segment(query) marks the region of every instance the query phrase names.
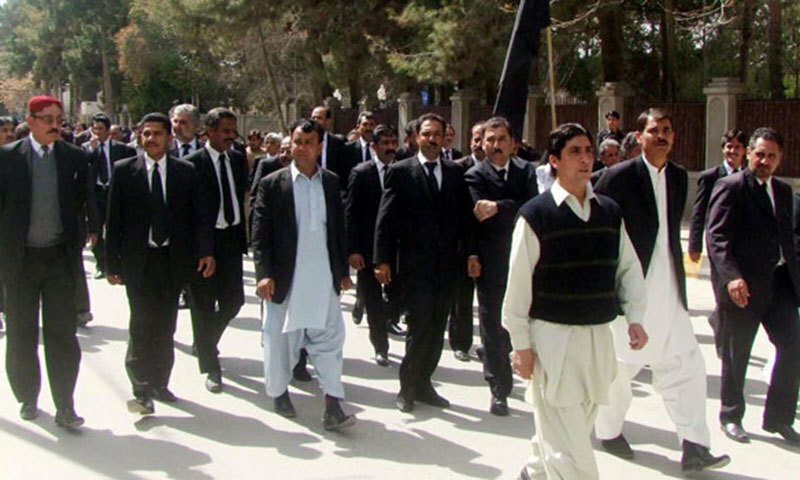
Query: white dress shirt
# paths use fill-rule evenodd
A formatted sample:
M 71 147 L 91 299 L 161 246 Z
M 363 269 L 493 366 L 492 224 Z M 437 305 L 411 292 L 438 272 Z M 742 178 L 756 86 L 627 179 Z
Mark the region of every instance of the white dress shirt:
M 220 202 L 215 228 L 220 229 L 225 229 L 231 226 L 238 225 L 241 221 L 241 213 L 239 209 L 239 204 L 237 198 L 237 193 L 234 180 L 233 172 L 231 168 L 230 159 L 225 163 L 232 204 L 234 213 L 234 221 L 232 225 L 229 225 L 225 218 L 224 209 L 223 193 L 220 170 L 221 165 L 220 152 L 216 151 L 208 142 L 205 147 L 211 157 L 215 171 L 219 193 Z
M 425 174 L 428 175 L 428 170 L 425 164 L 429 162 L 436 161 L 436 166 L 434 169 L 434 175 L 436 179 L 438 186 L 439 190 L 441 190 L 442 178 L 442 169 L 440 160 L 438 157 L 432 160 L 425 157 L 420 150 L 417 155 L 417 158 L 421 165 Z

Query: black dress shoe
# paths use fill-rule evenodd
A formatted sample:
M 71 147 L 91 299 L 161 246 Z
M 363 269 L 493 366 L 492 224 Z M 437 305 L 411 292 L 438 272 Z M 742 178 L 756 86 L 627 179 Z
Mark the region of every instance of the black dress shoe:
M 274 398 L 273 404 L 275 413 L 276 413 L 286 418 L 292 418 L 296 417 L 296 412 L 294 407 L 290 399 L 289 395 L 288 390 L 279 396 Z
M 184 289 L 179 296 L 178 307 L 180 309 L 185 309 L 189 308 L 189 304 L 187 292 Z
M 166 403 L 175 403 L 178 399 L 166 386 L 154 388 L 153 393 L 153 398 L 158 401 Z
M 312 376 L 311 375 L 306 368 L 305 365 L 297 365 L 293 370 L 293 379 L 303 382 L 308 382 L 312 380 Z
M 138 396 L 133 399 L 127 401 L 127 407 L 130 413 L 137 413 L 141 415 L 150 415 L 154 413 L 154 404 L 152 398 L 148 396 Z
M 386 367 L 390 365 L 390 363 L 387 354 L 383 353 L 376 353 L 375 357 L 375 361 L 377 365 L 384 367 Z
M 394 323 L 389 323 L 387 326 L 387 332 L 392 335 L 403 337 L 407 334 L 406 330 L 402 329 L 398 324 Z
M 407 395 L 401 393 L 396 396 L 395 404 L 400 411 L 406 413 L 411 412 L 414 408 L 414 400 Z
M 332 397 L 326 397 L 326 409 L 324 413 L 323 422 L 324 429 L 328 431 L 338 430 L 352 426 L 356 423 L 356 417 L 351 414 L 349 415 L 345 414 L 341 407 L 340 403 L 337 399 L 327 400 Z
M 491 403 L 490 409 L 490 413 L 497 416 L 509 416 L 509 410 L 506 398 L 501 398 L 493 397 Z
M 746 432 L 743 428 L 740 423 L 734 422 L 727 422 L 721 424 L 721 429 L 725 434 L 729 438 L 737 442 L 742 443 L 749 443 L 750 440 Z
M 23 420 L 30 421 L 35 419 L 39 416 L 39 411 L 36 402 L 23 402 L 20 411 L 20 415 Z
M 218 393 L 222 392 L 223 387 L 222 382 L 221 372 L 210 372 L 207 376 L 205 383 L 205 387 L 209 392 L 214 393 Z
M 363 302 L 357 299 L 354 306 L 352 313 L 352 318 L 355 325 L 359 325 L 362 323 L 364 311 L 364 306 Z
M 468 352 L 461 350 L 455 350 L 454 353 L 454 357 L 458 360 L 464 362 L 468 362 L 470 361 L 470 357 Z
M 99 280 L 105 278 L 105 274 L 103 270 L 98 270 L 94 275 L 93 279 Z
M 681 461 L 681 468 L 683 472 L 697 472 L 708 469 L 716 469 L 721 468 L 730 463 L 730 457 L 727 455 L 716 456 L 711 455 L 709 448 L 686 440 L 683 440 L 683 453 Z
M 441 408 L 450 408 L 451 404 L 447 399 L 441 396 L 431 387 L 430 388 L 423 390 L 417 394 L 416 399 L 420 401 L 429 405 Z
M 84 418 L 77 415 L 73 408 L 66 409 L 58 409 L 55 418 L 55 422 L 57 426 L 64 428 L 71 429 L 76 429 L 84 424 Z
M 629 460 L 634 458 L 634 452 L 625 438 L 621 433 L 618 437 L 606 440 L 601 440 L 601 444 L 604 450 L 609 453 L 620 458 Z
M 784 426 L 772 427 L 764 426 L 764 430 L 770 433 L 777 433 L 786 440 L 786 442 L 792 445 L 800 445 L 800 435 L 789 425 L 782 425 Z

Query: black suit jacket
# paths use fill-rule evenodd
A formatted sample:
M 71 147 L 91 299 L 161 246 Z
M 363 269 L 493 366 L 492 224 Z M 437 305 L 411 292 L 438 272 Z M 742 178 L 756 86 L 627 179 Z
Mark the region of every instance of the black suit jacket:
M 258 163 L 252 175 L 249 192 L 250 198 L 248 216 L 248 225 L 252 233 L 252 226 L 253 210 L 255 205 L 259 184 L 262 179 L 270 174 L 283 168 L 278 156 L 270 156 L 262 157 Z
M 751 294 L 749 308 L 760 310 L 767 306 L 773 294 L 773 273 L 782 252 L 791 278 L 796 298 L 800 298 L 800 273 L 798 269 L 795 239 L 793 235 L 793 207 L 791 186 L 773 177 L 772 182 L 775 204 L 774 214 L 768 198 L 757 193 L 757 181 L 753 172 L 747 169 L 741 172 L 724 177 L 718 181 L 711 195 L 706 233 L 708 253 L 712 268 L 711 277 L 717 301 L 720 305 L 734 306 L 727 291 L 727 283 L 742 277 L 747 283 Z
M 124 159 L 133 157 L 137 155 L 136 150 L 121 142 L 111 139 L 110 142 L 110 160 L 111 170 L 109 170 L 109 182 L 115 163 Z M 105 163 L 106 159 L 101 156 L 99 148 L 95 148 L 89 153 L 90 162 L 92 166 L 92 171 L 94 176 L 92 184 L 95 184 L 98 180 L 100 174 L 102 163 Z M 87 146 L 91 144 L 84 144 L 83 147 L 88 150 Z
M 611 198 L 620 205 L 627 231 L 642 266 L 643 274 L 647 274 L 655 244 L 659 223 L 656 202 L 651 180 L 643 156 L 618 163 L 606 169 L 596 184 L 595 191 Z M 687 196 L 688 175 L 682 167 L 668 161 L 666 165 L 668 235 L 670 252 L 680 294 L 684 307 L 688 308 L 685 284 L 685 274 L 680 236 L 680 223 Z
M 411 157 L 416 155 L 418 151 L 417 149 L 410 149 L 404 146 L 397 150 L 395 157 L 395 161 L 403 160 Z
M 466 254 L 475 254 L 474 240 L 472 236 L 472 204 L 464 179 L 462 168 L 450 161 L 441 161 L 442 183 L 438 193 L 430 192 L 426 179 L 427 171 L 419 162 L 418 157 L 413 157 L 391 164 L 384 177 L 384 189 L 377 219 L 373 260 L 375 264 L 398 262 L 398 274 L 406 281 L 428 284 L 435 281 L 446 284 L 454 279 L 466 267 L 460 264 L 459 243 L 466 244 Z
M 272 278 L 276 284 L 272 302 L 282 303 L 290 291 L 296 262 L 298 237 L 293 190 L 293 184 L 290 167 L 286 167 L 265 177 L 260 181 L 253 214 L 253 231 L 252 240 L 257 280 Z M 325 169 L 321 169 L 326 205 L 326 217 L 327 243 L 333 286 L 338 295 L 341 291 L 341 280 L 349 274 L 347 256 L 344 212 L 339 185 L 339 180 L 335 174 Z
M 168 150 L 168 156 L 181 159 L 181 153 L 178 146 L 180 142 L 176 139 L 173 139 Z M 196 142 L 197 148 L 192 152 L 190 154 L 194 153 L 200 150 L 204 147 L 205 143 L 197 139 Z
M 0 279 L 7 284 L 16 284 L 22 271 L 26 243 L 30 222 L 32 186 L 32 179 L 28 161 L 33 149 L 29 138 L 24 138 L 0 148 Z M 71 272 L 77 278 L 83 274 L 81 251 L 86 240 L 82 224 L 89 191 L 89 163 L 87 154 L 80 148 L 60 140 L 53 143 L 53 149 L 57 167 L 60 215 L 67 247 Z M 90 225 L 90 231 L 95 232 L 94 225 Z
M 347 237 L 348 254 L 361 254 L 368 266 L 372 264 L 376 222 L 382 195 L 382 190 L 377 166 L 375 162 L 363 162 L 353 168 L 351 172 L 345 204 L 346 210 Z
M 688 251 L 700 253 L 703 249 L 703 235 L 707 217 L 709 203 L 714 186 L 717 180 L 728 175 L 724 165 L 720 165 L 701 172 L 697 182 L 697 193 L 693 204 L 689 234 Z
M 525 202 L 538 194 L 538 189 L 534 167 L 531 163 L 512 157 L 509 161 L 506 181 L 501 180 L 496 170 L 486 161 L 479 162 L 467 171 L 465 178 L 474 204 L 481 200 L 489 200 L 497 202 L 498 211 L 496 215 L 482 222 L 478 222 L 475 227 L 475 241 L 482 268 L 481 276 L 478 280 L 479 284 L 502 288 L 507 281 L 512 234 L 518 210 Z
M 455 148 L 451 149 L 451 160 L 454 161 L 462 158 L 463 156 L 462 152 L 459 150 Z M 444 149 L 443 147 L 443 151 L 444 153 Z
M 193 164 L 200 180 L 202 196 L 207 203 L 206 210 L 210 216 L 209 221 L 215 226 L 222 200 L 220 195 L 220 191 L 218 179 L 211 155 L 205 147 L 182 159 Z M 247 165 L 245 156 L 237 151 L 228 150 L 227 154 L 233 174 L 236 198 L 240 214 L 240 223 L 236 225 L 239 241 L 239 249 L 243 254 L 247 253 L 247 240 L 245 226 L 245 218 L 244 199 L 245 191 L 248 187 L 247 180 Z
M 471 168 L 475 165 L 475 161 L 471 154 L 455 160 L 454 159 L 454 163 L 459 166 L 463 169 L 465 173 Z
M 106 233 L 106 272 L 110 275 L 121 275 L 125 283 L 140 285 L 147 280 L 144 276 L 149 244 L 149 236 L 151 225 L 148 203 L 150 192 L 144 156 L 140 156 L 118 162 L 115 166 L 110 189 Z M 198 174 L 191 163 L 171 157 L 166 157 L 167 189 L 166 193 L 169 224 L 169 255 L 173 279 L 180 284 L 190 282 L 196 270 L 198 257 L 213 256 L 213 226 L 207 208 L 208 202 L 204 201 Z
M 346 146 L 345 141 L 335 134 L 328 132 L 325 146 L 326 164 L 325 168 L 335 173 L 339 178 L 340 184 L 340 188 L 343 194 L 347 189 L 347 184 L 352 167 L 356 164 L 352 160 L 351 155 Z

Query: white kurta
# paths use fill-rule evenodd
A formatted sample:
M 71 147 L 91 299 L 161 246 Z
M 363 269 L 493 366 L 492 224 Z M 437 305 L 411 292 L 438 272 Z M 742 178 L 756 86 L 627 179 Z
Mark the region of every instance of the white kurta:
M 320 169 L 309 179 L 292 164 L 291 169 L 298 239 L 295 269 L 290 290 L 283 303 L 265 302 L 266 308 L 262 308 L 265 382 L 267 394 L 274 397 L 285 392 L 302 348 L 306 349 L 318 375 L 320 383 L 325 393 L 338 398 L 344 398 L 344 389 L 341 382 L 342 354 L 345 333 L 339 300 L 333 287 L 331 269 L 327 246 L 326 223 L 327 219 L 324 192 Z
M 503 308 L 503 324 L 508 329 L 514 350 L 533 349 L 536 354 L 534 373 L 528 392 L 533 403 L 537 432 L 532 441 L 533 453 L 526 467 L 531 478 L 564 479 L 591 479 L 598 478 L 590 437 L 598 405 L 608 401 L 608 388 L 617 371 L 612 335 L 607 324 L 578 326 L 554 323 L 528 317 L 533 296 L 532 277 L 540 256 L 540 244 L 537 236 L 526 221 L 520 217 L 513 232 L 508 287 Z M 620 301 L 631 322 L 638 322 L 644 312 L 644 295 L 640 265 L 623 225 L 621 231 L 616 283 Z M 589 185 L 586 198 L 582 205 L 556 181 L 550 189 L 558 206 L 565 201 L 576 216 L 585 222 L 590 218 L 592 191 Z

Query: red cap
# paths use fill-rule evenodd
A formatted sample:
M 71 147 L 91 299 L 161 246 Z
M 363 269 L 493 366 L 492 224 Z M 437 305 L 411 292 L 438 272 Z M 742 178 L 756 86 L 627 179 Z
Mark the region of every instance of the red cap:
M 51 96 L 41 95 L 43 96 L 37 96 L 30 98 L 28 102 L 27 107 L 28 112 L 33 113 L 37 113 L 48 107 L 52 105 L 57 105 L 63 112 L 63 106 L 60 100 Z

